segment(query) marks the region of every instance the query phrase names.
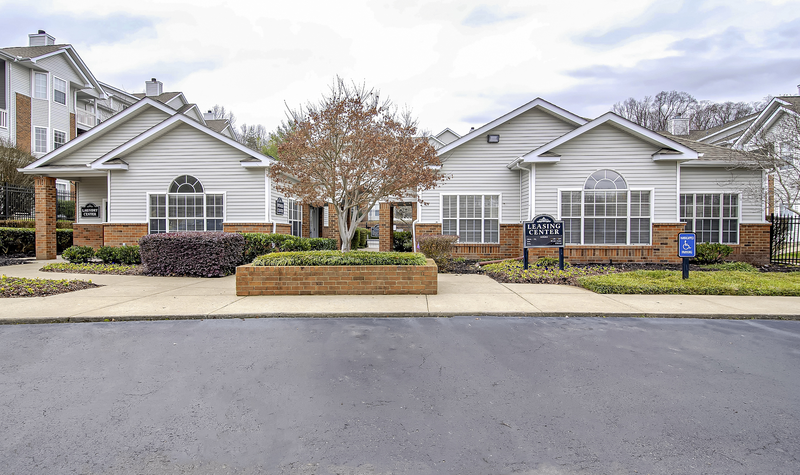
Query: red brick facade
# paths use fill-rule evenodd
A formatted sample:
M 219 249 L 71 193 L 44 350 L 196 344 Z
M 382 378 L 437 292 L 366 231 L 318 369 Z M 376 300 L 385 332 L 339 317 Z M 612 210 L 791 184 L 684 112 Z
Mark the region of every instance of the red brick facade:
M 285 224 L 280 223 L 276 224 L 276 233 L 281 234 L 285 234 L 290 235 L 291 233 L 291 225 L 289 224 Z
M 233 232 L 250 233 L 273 233 L 273 223 L 223 223 L 223 231 L 231 233 Z
M 77 135 L 76 120 L 76 116 L 73 112 L 69 114 L 70 118 L 70 125 L 69 140 L 75 139 Z
M 19 148 L 31 153 L 31 145 L 32 141 L 31 136 L 32 132 L 31 127 L 32 114 L 31 109 L 31 98 L 22 94 L 16 93 L 16 143 Z
M 565 259 L 573 263 L 645 262 L 678 264 L 682 261 L 677 255 L 678 234 L 684 231 L 684 223 L 655 223 L 652 227 L 652 246 L 615 246 L 567 245 L 564 249 Z M 490 260 L 516 258 L 522 256 L 522 225 L 515 224 L 507 225 L 500 224 L 500 244 L 455 244 L 454 256 L 470 259 L 479 259 Z M 769 263 L 770 224 L 740 224 L 740 244 L 730 246 L 734 249 L 730 259 L 761 265 Z M 557 257 L 559 251 L 554 248 L 534 248 L 529 250 L 529 259 L 534 260 L 540 257 Z M 441 234 L 441 224 L 417 224 L 416 229 L 417 237 L 426 234 Z
M 104 245 L 116 247 L 124 245 L 138 245 L 139 239 L 148 233 L 148 225 L 145 223 L 126 223 L 122 224 L 112 223 L 106 223 L 103 230 L 104 238 Z
M 57 195 L 56 191 L 55 178 L 40 176 L 35 176 L 35 216 L 36 258 L 45 260 L 50 259 L 55 259 L 57 255 L 56 224 L 56 217 Z
M 426 266 L 306 266 L 302 267 L 258 266 L 247 265 L 238 267 L 236 271 L 236 292 L 238 296 L 259 295 L 390 295 L 404 294 L 419 295 L 431 295 L 437 293 L 437 267 L 429 258 Z
M 740 244 L 736 245 L 732 245 L 733 251 L 729 258 L 738 261 L 747 262 L 756 265 L 762 265 L 769 264 L 770 260 L 770 223 L 764 223 L 762 224 L 740 224 L 739 230 L 740 234 L 739 239 Z
M 77 246 L 90 246 L 95 249 L 97 249 L 104 245 L 104 224 L 99 223 L 93 224 L 87 224 L 73 223 L 73 244 Z
M 417 219 L 417 212 L 418 204 L 415 202 L 381 202 L 379 205 L 379 251 L 386 252 L 393 250 L 394 222 L 394 207 L 410 205 L 412 209 L 412 222 Z

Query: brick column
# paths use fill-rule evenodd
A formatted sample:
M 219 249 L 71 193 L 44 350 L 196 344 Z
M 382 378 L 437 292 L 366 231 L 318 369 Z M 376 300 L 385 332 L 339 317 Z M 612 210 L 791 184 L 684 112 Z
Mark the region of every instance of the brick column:
M 381 202 L 379 210 L 379 251 L 384 252 L 389 252 L 393 250 L 393 208 L 391 203 L 387 202 Z
M 310 214 L 311 209 L 310 205 L 304 204 L 301 207 L 302 218 L 301 225 L 301 237 L 307 238 L 310 237 L 310 224 L 311 212 Z
M 76 118 L 76 117 L 75 113 L 71 113 L 69 114 L 70 118 L 70 133 L 69 140 L 71 140 L 77 137 Z
M 16 145 L 24 151 L 31 152 L 32 131 L 31 126 L 32 115 L 31 110 L 31 98 L 20 93 L 16 93 Z
M 57 254 L 56 227 L 56 204 L 57 198 L 55 182 L 55 178 L 40 176 L 35 177 L 35 224 L 36 246 L 36 259 L 55 259 Z

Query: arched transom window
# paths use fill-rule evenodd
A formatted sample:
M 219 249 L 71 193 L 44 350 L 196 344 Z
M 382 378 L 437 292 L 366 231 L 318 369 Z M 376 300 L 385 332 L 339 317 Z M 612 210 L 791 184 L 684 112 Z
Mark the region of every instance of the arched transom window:
M 651 226 L 651 192 L 647 190 L 630 190 L 623 176 L 612 170 L 603 169 L 592 173 L 586 180 L 582 190 L 561 190 L 561 217 L 564 223 L 565 243 L 590 245 L 605 244 L 623 245 L 628 244 L 650 244 Z
M 148 214 L 150 233 L 157 233 L 191 231 L 223 231 L 225 193 L 206 193 L 202 184 L 198 179 L 190 175 L 181 175 L 171 182 L 166 194 L 150 194 Z

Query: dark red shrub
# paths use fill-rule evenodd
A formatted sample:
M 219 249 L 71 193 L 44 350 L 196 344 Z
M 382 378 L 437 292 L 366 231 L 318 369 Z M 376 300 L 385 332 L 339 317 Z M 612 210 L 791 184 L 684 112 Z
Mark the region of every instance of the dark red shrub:
M 236 233 L 204 232 L 184 232 L 180 233 L 152 234 L 142 237 L 139 242 L 142 263 L 147 274 L 169 276 L 181 275 L 203 277 L 218 277 L 228 275 L 234 272 L 236 267 L 241 264 L 245 243 L 244 237 Z

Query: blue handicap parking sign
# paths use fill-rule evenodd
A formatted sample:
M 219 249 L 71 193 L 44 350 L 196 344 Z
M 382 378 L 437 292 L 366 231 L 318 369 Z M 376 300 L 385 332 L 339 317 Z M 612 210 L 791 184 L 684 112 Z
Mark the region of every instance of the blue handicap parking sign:
M 695 257 L 696 249 L 696 235 L 693 233 L 680 233 L 678 243 L 678 256 L 682 258 L 688 257 L 686 258 Z

